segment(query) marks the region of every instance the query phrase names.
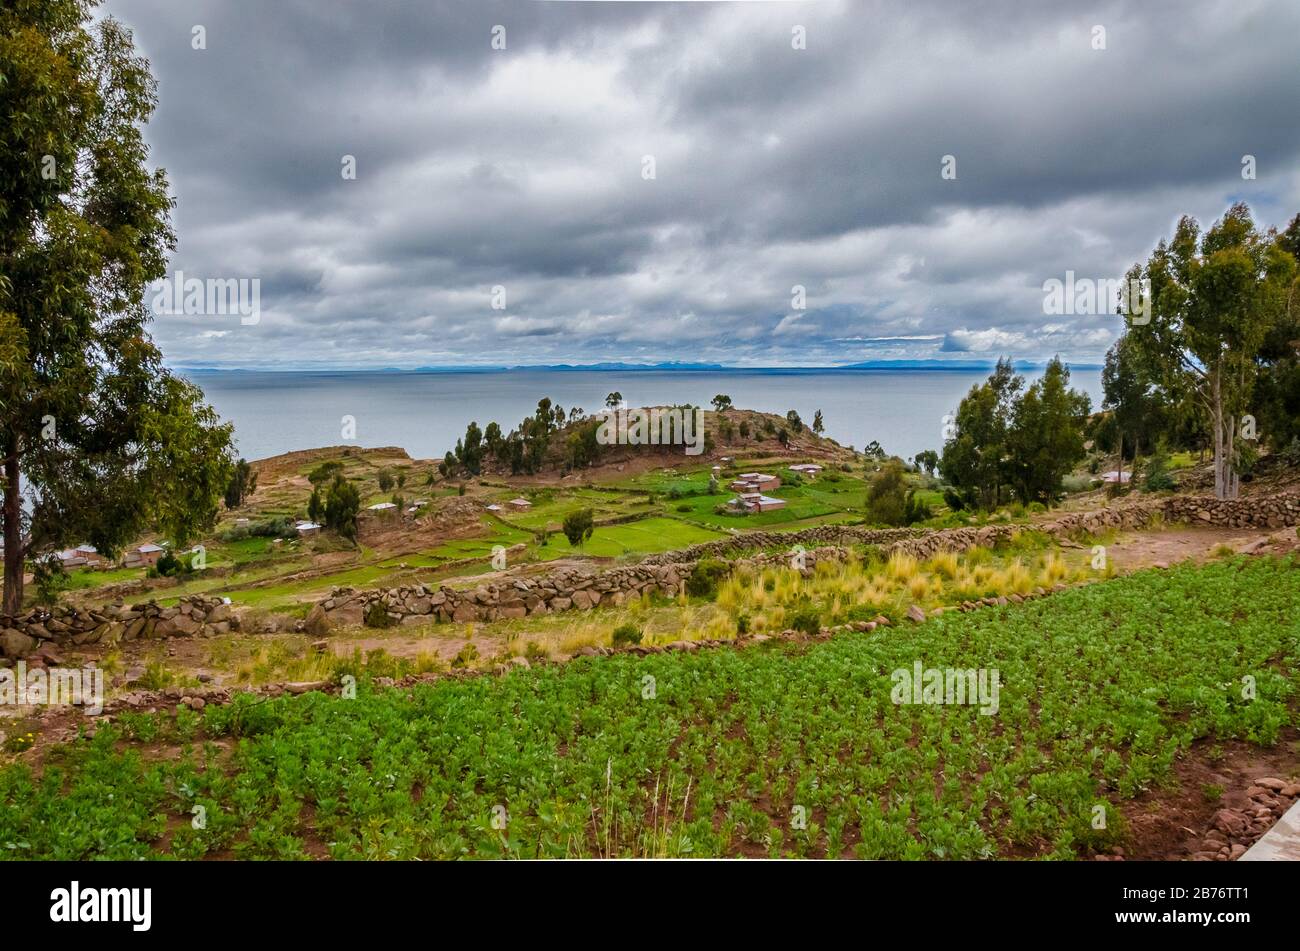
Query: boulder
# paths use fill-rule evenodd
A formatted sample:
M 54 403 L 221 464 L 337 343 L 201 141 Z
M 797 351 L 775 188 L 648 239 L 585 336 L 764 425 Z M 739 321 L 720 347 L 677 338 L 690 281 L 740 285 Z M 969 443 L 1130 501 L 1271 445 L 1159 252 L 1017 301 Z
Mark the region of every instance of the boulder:
M 0 631 L 0 653 L 7 657 L 14 658 L 24 657 L 36 647 L 37 639 L 12 628 Z
M 327 612 L 323 605 L 317 604 L 311 610 L 305 619 L 304 632 L 312 637 L 322 637 L 328 635 L 331 631 L 332 624 Z

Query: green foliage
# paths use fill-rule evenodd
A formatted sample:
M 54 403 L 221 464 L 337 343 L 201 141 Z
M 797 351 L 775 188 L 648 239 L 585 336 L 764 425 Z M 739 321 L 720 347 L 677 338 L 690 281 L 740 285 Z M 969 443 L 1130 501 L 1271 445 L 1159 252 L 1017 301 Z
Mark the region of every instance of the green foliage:
M 324 499 L 324 524 L 345 538 L 355 540 L 356 532 L 356 522 L 361 506 L 361 498 L 359 490 L 356 485 L 340 475 L 336 475 Z
M 617 626 L 611 633 L 611 644 L 615 647 L 641 644 L 643 633 L 636 625 L 628 623 Z
M 1284 373 L 1294 359 L 1294 344 L 1284 342 L 1297 325 L 1296 295 L 1297 263 L 1288 234 L 1260 233 L 1246 204 L 1237 203 L 1203 233 L 1193 217 L 1181 218 L 1170 241 L 1160 241 L 1145 264 L 1130 269 L 1129 281 L 1147 280 L 1150 288 L 1150 323 L 1131 324 L 1126 335 L 1170 392 L 1179 395 L 1189 409 L 1199 404 L 1201 421 L 1208 429 L 1214 451 L 1215 493 L 1218 498 L 1236 498 L 1243 469 L 1236 462 L 1243 443 L 1238 439 L 1242 415 L 1251 412 L 1255 384 L 1262 366 L 1274 365 Z M 1267 389 L 1268 403 L 1275 411 L 1281 393 Z
M 1025 390 L 1023 377 L 1015 374 L 1009 360 L 1000 360 L 994 372 L 985 383 L 972 389 L 960 404 L 953 420 L 954 433 L 944 446 L 939 468 L 967 505 L 992 510 L 1003 500 L 1003 486 L 1008 486 L 1022 503 L 1039 501 L 1049 505 L 1057 498 L 1063 478 L 1084 455 L 1083 427 L 1091 407 L 1087 395 L 1069 388 L 1069 371 L 1058 358 L 1050 361 L 1043 377 Z
M 1128 841 L 1121 815 L 1139 795 L 1177 779 L 1176 763 L 1208 740 L 1272 747 L 1293 724 L 1298 686 L 1293 620 L 1300 612 L 1295 560 L 1256 558 L 1144 572 L 1003 609 L 944 616 L 921 625 L 752 648 L 580 659 L 497 677 L 455 677 L 396 691 L 361 683 L 354 699 L 318 694 L 272 698 L 244 695 L 192 715 L 125 713 L 97 726 L 96 734 L 49 750 L 39 773 L 22 761 L 0 767 L 0 858 L 78 861 L 172 857 L 308 858 L 315 842 L 333 859 L 395 859 L 742 856 L 778 825 L 787 831 L 775 844 L 781 856 L 883 859 L 1071 858 Z M 932 667 L 993 667 L 1000 672 L 999 711 L 994 717 L 971 705 L 894 704 L 890 674 L 920 659 Z M 799 831 L 789 829 L 788 802 L 813 805 L 819 821 Z M 208 827 L 194 831 L 187 820 L 194 804 L 207 804 Z M 492 806 L 508 804 L 508 828 L 490 829 Z M 659 684 L 654 702 L 640 701 L 646 675 Z M 1106 811 L 1105 830 L 1090 828 L 1098 804 Z M 1255 699 L 1241 698 L 1245 676 L 1255 677 Z M 468 644 L 458 665 L 474 663 Z
M 198 389 L 169 373 L 146 331 L 148 285 L 164 276 L 175 238 L 168 218 L 172 201 L 165 175 L 148 167 L 143 130 L 156 97 L 147 62 L 135 53 L 129 31 L 111 17 L 98 17 L 80 0 L 48 0 L 0 7 L 0 232 L 0 458 L 11 459 L 5 512 L 17 514 L 20 483 L 29 520 L 6 514 L 5 608 L 16 612 L 21 599 L 23 552 L 85 541 L 110 555 L 153 524 L 182 541 L 211 526 L 231 476 L 230 431 L 202 401 Z
M 231 477 L 224 494 L 224 502 L 227 509 L 234 509 L 242 505 L 244 500 L 255 491 L 257 483 L 257 475 L 252 469 L 251 465 L 241 457 L 234 467 Z
M 33 582 L 36 589 L 38 605 L 51 606 L 57 603 L 62 593 L 70 588 L 71 580 L 58 559 L 44 558 L 36 561 L 33 567 Z
M 931 517 L 930 509 L 917 496 L 915 490 L 908 487 L 902 463 L 895 459 L 886 462 L 870 481 L 866 501 L 866 515 L 868 520 L 874 523 L 889 526 L 907 526 Z
M 380 601 L 373 601 L 368 605 L 363 618 L 363 622 L 366 627 L 373 628 L 388 628 L 396 625 L 396 621 Z
M 819 633 L 822 623 L 821 613 L 811 605 L 804 605 L 795 610 L 787 619 L 788 627 L 809 636 L 813 636 Z
M 323 486 L 329 483 L 337 476 L 342 475 L 343 471 L 343 463 L 336 461 L 330 461 L 318 465 L 309 472 L 307 478 L 313 486 Z
M 718 583 L 730 573 L 730 564 L 722 560 L 705 558 L 695 564 L 685 583 L 686 593 L 694 597 L 709 598 L 716 595 Z
M 722 413 L 732 408 L 732 400 L 728 395 L 722 394 L 717 394 L 712 400 L 712 406 L 717 413 Z
M 391 469 L 387 468 L 382 468 L 377 475 L 378 486 L 381 492 L 388 492 L 395 486 L 395 480 Z
M 1143 483 L 1145 490 L 1151 492 L 1173 490 L 1176 485 L 1168 469 L 1169 459 L 1168 454 L 1161 446 L 1146 461 L 1144 470 Z
M 594 519 L 593 512 L 589 507 L 571 512 L 564 517 L 562 524 L 562 530 L 572 547 L 579 547 L 586 541 L 590 539 L 594 531 Z

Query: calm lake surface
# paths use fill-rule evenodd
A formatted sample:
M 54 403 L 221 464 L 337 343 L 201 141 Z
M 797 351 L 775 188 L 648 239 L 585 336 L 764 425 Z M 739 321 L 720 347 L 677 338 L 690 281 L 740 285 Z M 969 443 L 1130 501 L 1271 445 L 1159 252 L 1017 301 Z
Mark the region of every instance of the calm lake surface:
M 380 371 L 282 372 L 189 370 L 183 374 L 200 386 L 221 417 L 234 423 L 238 453 L 250 459 L 341 443 L 341 418 L 356 417 L 356 443 L 365 447 L 401 446 L 415 458 L 439 458 L 454 445 L 472 419 L 482 427 L 494 419 L 506 433 L 532 412 L 543 395 L 567 410 L 576 405 L 591 414 L 603 407 L 606 394 L 618 390 L 631 406 L 691 403 L 707 407 L 715 394 L 726 393 L 738 407 L 782 414 L 794 408 L 808 425 L 820 408 L 828 436 L 859 449 L 875 439 L 890 453 L 907 458 L 926 448 L 940 449 L 943 420 L 972 386 L 987 378 L 988 371 L 889 369 L 837 370 L 814 369 L 764 370 L 590 370 L 506 369 L 492 370 L 384 372 Z M 1091 368 L 1072 371 L 1071 385 L 1090 394 L 1095 408 L 1100 402 L 1100 371 Z

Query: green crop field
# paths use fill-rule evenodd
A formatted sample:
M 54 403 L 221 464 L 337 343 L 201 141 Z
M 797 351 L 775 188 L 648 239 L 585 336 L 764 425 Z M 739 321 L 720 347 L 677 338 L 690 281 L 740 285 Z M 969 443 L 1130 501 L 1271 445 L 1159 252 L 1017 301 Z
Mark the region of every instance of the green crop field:
M 722 533 L 711 531 L 691 523 L 672 518 L 649 518 L 631 522 L 596 527 L 592 537 L 579 547 L 573 547 L 562 533 L 552 535 L 545 546 L 536 547 L 536 555 L 544 561 L 578 554 L 599 557 L 617 557 L 634 554 L 644 554 L 670 550 L 710 541 L 723 537 Z
M 1026 603 L 814 642 L 782 642 L 681 654 L 621 655 L 395 690 L 368 687 L 365 671 L 355 700 L 319 694 L 266 701 L 247 697 L 197 713 L 125 714 L 90 738 L 51 750 L 39 775 L 21 763 L 0 769 L 0 856 L 68 859 L 227 856 L 270 858 L 415 858 L 634 855 L 685 856 L 748 855 L 890 858 L 1066 857 L 1125 838 L 1120 803 L 1170 780 L 1173 761 L 1199 737 L 1273 743 L 1285 725 L 1294 723 L 1300 644 L 1300 561 L 1237 558 L 1203 566 L 1144 572 Z M 986 716 L 977 705 L 894 704 L 891 671 L 926 666 L 997 669 L 1001 684 L 996 713 Z M 1110 819 L 1102 833 L 1089 822 L 1099 807 Z M 191 827 L 196 804 L 206 809 L 206 828 Z M 1248 676 L 1256 687 L 1250 700 L 1241 688 Z

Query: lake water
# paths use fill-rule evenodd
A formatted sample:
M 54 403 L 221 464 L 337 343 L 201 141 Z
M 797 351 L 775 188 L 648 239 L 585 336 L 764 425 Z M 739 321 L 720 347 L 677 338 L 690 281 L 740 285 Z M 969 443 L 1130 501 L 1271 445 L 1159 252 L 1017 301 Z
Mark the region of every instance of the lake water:
M 356 419 L 356 443 L 364 447 L 400 446 L 417 458 L 439 458 L 454 445 L 472 419 L 484 427 L 494 419 L 506 433 L 532 412 L 543 395 L 567 410 L 576 405 L 592 414 L 603 407 L 606 394 L 618 390 L 631 406 L 692 403 L 707 407 L 715 394 L 726 393 L 738 407 L 782 414 L 793 408 L 810 425 L 816 410 L 822 410 L 827 436 L 860 449 L 874 439 L 890 453 L 909 458 L 922 449 L 941 447 L 943 420 L 971 387 L 987 378 L 988 371 L 888 369 L 838 370 L 587 370 L 511 369 L 493 370 L 385 372 L 357 371 L 319 372 L 185 371 L 184 375 L 202 387 L 208 399 L 223 418 L 234 423 L 239 454 L 253 460 L 289 451 L 342 444 L 341 418 L 348 415 Z M 1100 400 L 1100 372 L 1092 368 L 1073 371 L 1071 385 L 1090 394 L 1096 409 Z

